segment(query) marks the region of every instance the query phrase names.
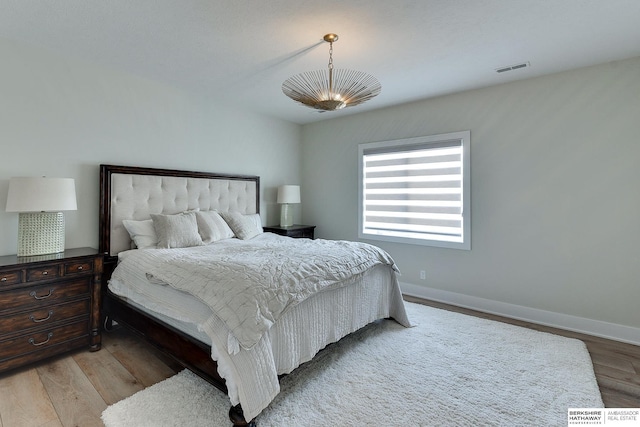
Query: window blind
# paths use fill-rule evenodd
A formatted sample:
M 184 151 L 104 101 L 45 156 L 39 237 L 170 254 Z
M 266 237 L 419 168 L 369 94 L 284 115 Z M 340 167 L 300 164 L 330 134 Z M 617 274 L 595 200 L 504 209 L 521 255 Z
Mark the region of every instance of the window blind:
M 362 231 L 367 234 L 374 234 L 406 238 L 436 240 L 452 242 L 462 242 L 464 234 L 463 225 L 463 145 L 460 139 L 448 141 L 440 141 L 436 143 L 376 148 L 363 151 L 362 162 L 363 171 L 362 196 Z

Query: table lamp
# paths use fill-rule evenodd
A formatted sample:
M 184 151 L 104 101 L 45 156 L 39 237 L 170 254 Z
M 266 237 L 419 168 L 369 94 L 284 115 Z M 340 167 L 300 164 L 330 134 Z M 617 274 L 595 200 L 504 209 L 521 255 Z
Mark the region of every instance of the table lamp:
M 76 210 L 77 207 L 74 178 L 23 177 L 15 177 L 10 179 L 6 208 L 6 212 L 19 212 L 18 239 L 17 256 L 30 256 L 62 252 L 65 248 L 65 223 L 62 211 L 69 210 Z
M 277 203 L 281 204 L 280 227 L 288 227 L 293 225 L 293 216 L 289 205 L 292 204 L 300 203 L 300 187 L 297 185 L 283 185 L 278 188 L 277 199 Z

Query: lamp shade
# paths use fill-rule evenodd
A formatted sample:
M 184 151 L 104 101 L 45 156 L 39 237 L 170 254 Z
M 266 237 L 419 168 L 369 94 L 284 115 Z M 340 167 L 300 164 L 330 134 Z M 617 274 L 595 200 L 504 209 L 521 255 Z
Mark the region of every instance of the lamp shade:
M 300 187 L 297 185 L 283 185 L 278 188 L 277 199 L 277 203 L 282 204 L 287 204 L 300 203 Z
M 8 193 L 6 208 L 6 212 L 56 212 L 70 210 L 77 210 L 77 205 L 74 179 L 70 178 L 26 177 L 15 177 L 10 179 Z

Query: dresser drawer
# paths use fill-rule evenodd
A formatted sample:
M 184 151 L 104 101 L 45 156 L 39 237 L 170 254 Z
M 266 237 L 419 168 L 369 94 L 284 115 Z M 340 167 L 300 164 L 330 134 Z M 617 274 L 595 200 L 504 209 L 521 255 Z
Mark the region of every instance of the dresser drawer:
M 314 235 L 314 231 L 312 228 L 311 230 L 307 229 L 303 229 L 299 230 L 294 230 L 287 234 L 289 237 L 296 238 L 306 238 L 313 239 Z
M 0 286 L 10 285 L 22 283 L 22 271 L 18 270 L 19 271 L 12 271 L 0 272 Z
M 59 269 L 57 265 L 53 265 L 51 266 L 47 266 L 30 268 L 26 270 L 26 281 L 29 282 L 43 280 L 56 279 L 59 275 Z
M 51 305 L 57 302 L 84 295 L 90 295 L 91 277 L 84 279 L 78 278 L 77 280 L 69 282 L 59 282 L 51 283 L 47 285 L 26 287 L 4 292 L 0 292 L 0 311 L 6 311 L 12 309 L 23 307 L 41 307 Z
M 6 335 L 10 334 L 14 335 L 23 331 L 35 328 L 46 327 L 56 322 L 80 316 L 88 316 L 90 309 L 90 298 L 69 303 L 33 309 L 10 315 L 0 316 L 0 337 Z
M 67 275 L 85 273 L 89 273 L 93 271 L 94 267 L 92 259 L 91 261 L 73 262 L 66 263 L 64 266 L 64 274 Z
M 0 341 L 0 361 L 35 351 L 41 351 L 66 341 L 84 336 L 88 336 L 88 321 L 85 320 L 71 324 L 43 330 L 19 336 L 11 339 Z

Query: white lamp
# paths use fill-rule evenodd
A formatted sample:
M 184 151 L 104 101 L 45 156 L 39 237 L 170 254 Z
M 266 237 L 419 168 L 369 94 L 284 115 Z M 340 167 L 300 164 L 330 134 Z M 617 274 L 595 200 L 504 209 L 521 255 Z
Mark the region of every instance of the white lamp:
M 291 204 L 300 203 L 300 187 L 296 185 L 283 185 L 278 188 L 277 199 L 277 203 L 282 204 L 281 208 L 280 227 L 288 227 L 293 225 L 293 216 L 289 205 Z
M 18 243 L 18 256 L 29 256 L 63 252 L 65 248 L 65 224 L 62 210 L 76 210 L 77 207 L 74 178 L 21 177 L 10 178 L 6 208 L 6 212 L 19 212 Z

